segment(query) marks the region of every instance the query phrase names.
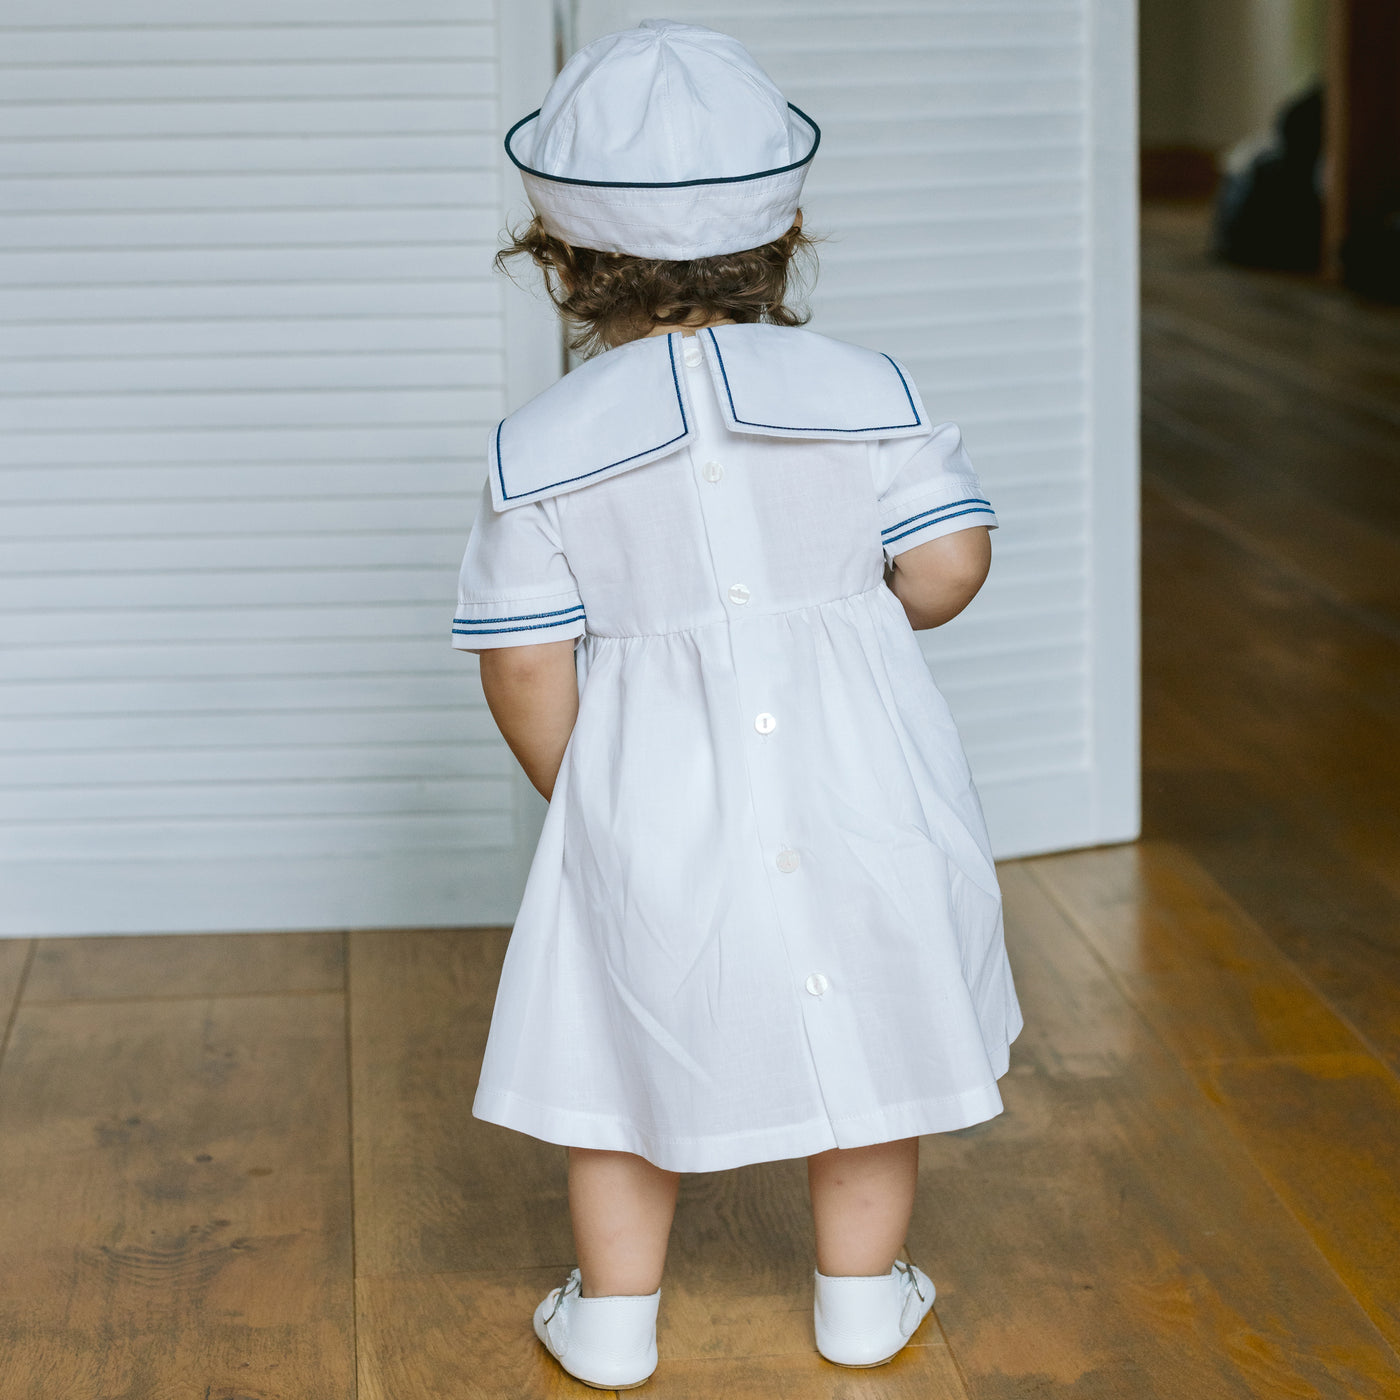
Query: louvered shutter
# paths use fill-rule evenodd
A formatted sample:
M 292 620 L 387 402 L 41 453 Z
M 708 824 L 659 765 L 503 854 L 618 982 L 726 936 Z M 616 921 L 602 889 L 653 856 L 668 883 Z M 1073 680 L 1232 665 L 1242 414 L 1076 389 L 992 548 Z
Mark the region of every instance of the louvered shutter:
M 747 45 L 790 99 L 820 123 L 824 138 L 806 187 L 807 228 L 824 236 L 812 329 L 889 352 L 912 367 L 933 417 L 958 421 L 999 516 L 992 576 L 976 602 L 956 621 L 923 637 L 928 661 L 960 724 L 998 853 L 1004 856 L 1130 838 L 1138 823 L 1134 13 L 1129 0 L 955 0 L 913 3 L 679 3 L 665 16 L 730 32 Z M 576 0 L 570 38 L 576 46 L 654 13 L 638 0 Z
M 549 0 L 347 0 L 330 9 L 302 0 L 129 0 L 10 0 L 1 17 L 0 208 L 0 933 L 492 922 L 511 918 L 540 816 L 485 714 L 469 659 L 449 654 L 441 624 L 482 474 L 484 430 L 557 372 L 559 340 L 546 309 L 494 282 L 487 267 L 498 229 L 521 199 L 513 174 L 501 184 L 500 130 L 544 92 L 554 57 Z M 1136 826 L 1135 422 L 1132 11 L 1125 3 L 869 5 L 799 3 L 691 7 L 670 13 L 736 32 L 827 131 L 807 201 L 812 227 L 827 230 L 815 328 L 892 351 L 911 363 L 936 414 L 961 421 L 1003 522 L 992 583 L 965 617 L 927 638 L 929 660 L 956 710 L 1003 854 L 1131 836 Z M 583 2 L 560 17 L 584 37 L 643 18 L 642 6 Z
M 557 332 L 512 322 L 489 263 L 501 224 L 501 82 L 535 95 L 553 72 L 548 6 L 498 7 L 489 0 L 125 0 L 8 0 L 0 17 L 0 206 L 0 502 L 5 540 L 0 559 L 0 920 L 10 933 L 490 922 L 512 917 L 531 838 L 512 764 L 485 711 L 471 662 L 447 645 L 455 575 L 483 473 L 486 432 L 505 407 L 557 373 Z

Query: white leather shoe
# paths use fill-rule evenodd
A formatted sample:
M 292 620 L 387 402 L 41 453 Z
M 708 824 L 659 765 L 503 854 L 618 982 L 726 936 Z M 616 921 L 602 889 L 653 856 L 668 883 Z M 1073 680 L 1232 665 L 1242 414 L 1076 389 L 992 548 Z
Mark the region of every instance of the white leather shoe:
M 581 1271 L 574 1267 L 564 1285 L 550 1291 L 534 1311 L 534 1331 L 541 1341 L 566 1372 L 588 1385 L 602 1389 L 627 1389 L 643 1384 L 652 1374 L 658 1363 L 655 1330 L 661 1290 L 648 1295 L 622 1295 L 593 1298 L 581 1297 Z
M 814 1321 L 818 1351 L 830 1362 L 852 1367 L 873 1367 L 889 1362 L 907 1343 L 933 1305 L 935 1289 L 928 1277 L 913 1264 L 897 1261 L 887 1276 L 828 1276 L 815 1272 Z

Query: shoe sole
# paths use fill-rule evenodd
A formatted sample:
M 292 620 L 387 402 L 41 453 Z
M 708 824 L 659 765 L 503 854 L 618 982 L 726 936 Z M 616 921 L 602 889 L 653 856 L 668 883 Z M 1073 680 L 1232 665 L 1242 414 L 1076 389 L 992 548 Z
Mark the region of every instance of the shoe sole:
M 906 1348 L 902 1346 L 899 1350 L 880 1360 L 862 1363 L 834 1361 L 830 1358 L 823 1355 L 823 1359 L 827 1360 L 830 1364 L 837 1365 L 847 1369 L 871 1369 L 888 1364 Z

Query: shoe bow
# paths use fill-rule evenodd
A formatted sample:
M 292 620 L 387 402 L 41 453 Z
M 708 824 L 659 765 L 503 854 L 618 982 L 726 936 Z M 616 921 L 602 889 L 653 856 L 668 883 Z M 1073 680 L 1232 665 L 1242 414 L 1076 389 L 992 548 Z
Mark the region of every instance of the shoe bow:
M 911 1335 L 922 1319 L 925 1295 L 920 1284 L 919 1277 L 912 1264 L 896 1259 L 894 1267 L 907 1282 L 907 1290 L 901 1313 L 900 1324 L 901 1330 L 906 1336 Z
M 543 1320 L 545 1326 L 553 1319 L 564 1299 L 569 1293 L 577 1291 L 581 1292 L 581 1272 L 576 1268 L 571 1272 L 563 1286 L 553 1291 L 553 1303 L 550 1310 Z

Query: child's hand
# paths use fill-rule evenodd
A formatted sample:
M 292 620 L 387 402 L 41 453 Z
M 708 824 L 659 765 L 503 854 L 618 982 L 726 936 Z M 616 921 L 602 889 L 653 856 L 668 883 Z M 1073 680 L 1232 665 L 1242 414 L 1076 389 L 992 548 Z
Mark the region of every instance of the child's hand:
M 578 710 L 577 676 L 574 656 L 575 638 L 538 644 L 482 650 L 479 654 L 481 680 L 487 703 L 501 733 L 533 785 L 548 800 L 551 795 Z
M 972 526 L 918 545 L 896 556 L 887 579 L 889 586 L 903 606 L 912 628 L 920 630 L 942 625 L 962 611 L 977 593 L 985 580 L 991 561 L 990 530 L 985 526 Z

